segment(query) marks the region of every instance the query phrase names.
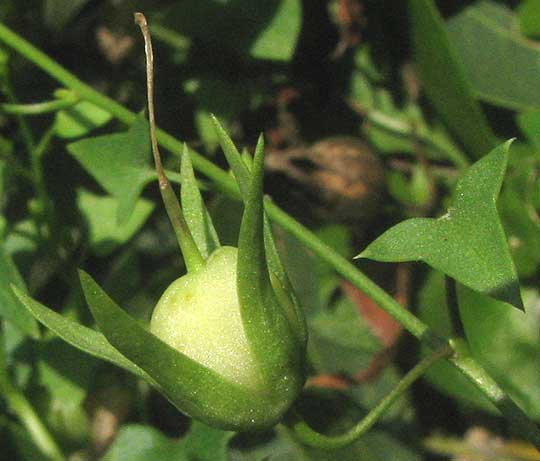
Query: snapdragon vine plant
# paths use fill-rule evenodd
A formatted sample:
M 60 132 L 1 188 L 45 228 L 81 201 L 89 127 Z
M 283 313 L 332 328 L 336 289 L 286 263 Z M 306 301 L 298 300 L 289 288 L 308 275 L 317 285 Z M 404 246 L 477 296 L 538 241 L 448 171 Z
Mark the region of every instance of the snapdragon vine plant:
M 372 427 L 395 400 L 435 362 L 444 358 L 464 374 L 528 441 L 540 448 L 540 430 L 474 358 L 462 337 L 441 337 L 348 262 L 263 195 L 264 141 L 260 136 L 253 156 L 240 153 L 217 119 L 213 118 L 214 130 L 233 174 L 222 170 L 155 126 L 153 91 L 153 52 L 148 26 L 142 13 L 134 15 L 145 39 L 149 123 L 87 85 L 0 23 L 0 40 L 26 56 L 70 90 L 58 93 L 55 108 L 89 100 L 135 130 L 149 131 L 159 189 L 188 271 L 174 280 L 158 300 L 149 325 L 142 325 L 116 304 L 88 273 L 80 271 L 81 287 L 100 332 L 64 317 L 30 297 L 21 289 L 13 285 L 15 294 L 36 319 L 76 348 L 124 368 L 151 384 L 182 412 L 210 426 L 226 430 L 249 431 L 264 429 L 280 424 L 303 444 L 324 449 L 340 448 L 350 444 Z M 306 379 L 306 346 L 308 333 L 303 312 L 279 256 L 272 233 L 271 220 L 282 227 L 393 316 L 426 347 L 427 354 L 367 416 L 342 435 L 327 436 L 312 429 L 295 405 Z M 506 169 L 510 142 L 498 146 L 467 169 L 460 178 L 447 213 L 439 218 L 415 218 L 397 224 L 372 243 L 357 256 L 382 261 L 422 261 L 446 275 L 450 293 L 456 296 L 454 309 L 464 317 L 471 316 L 475 294 L 504 302 L 509 309 L 523 309 L 517 276 L 495 205 Z M 237 247 L 222 246 L 198 189 L 194 168 L 206 176 L 223 192 L 245 202 Z M 162 166 L 159 145 L 181 157 L 181 200 L 180 204 Z M 63 458 L 38 421 L 32 426 L 51 458 Z M 18 399 L 12 398 L 15 411 L 28 415 L 30 410 Z M 0 384 L 8 395 L 18 395 L 1 375 Z
M 145 40 L 150 138 L 161 195 L 189 272 L 171 283 L 155 307 L 148 331 L 117 306 L 87 273 L 80 271 L 80 278 L 85 296 L 109 349 L 109 357 L 121 354 L 130 364 L 120 363 L 145 379 L 159 390 L 179 409 L 190 416 L 212 426 L 228 430 L 251 431 L 270 427 L 283 420 L 303 442 L 316 447 L 338 448 L 351 443 L 374 424 L 384 411 L 434 362 L 453 353 L 450 346 L 443 344 L 409 373 L 392 392 L 359 424 L 342 436 L 328 437 L 313 431 L 291 408 L 304 385 L 307 332 L 304 316 L 280 260 L 264 210 L 262 190 L 264 143 L 260 136 L 253 158 L 240 154 L 218 121 L 214 118 L 215 128 L 245 204 L 237 248 L 221 246 L 210 216 L 204 205 L 193 174 L 189 151 L 185 145 L 182 156 L 182 206 L 178 201 L 163 169 L 156 136 L 153 95 L 153 52 L 148 24 L 142 13 L 135 13 L 135 20 L 141 29 Z M 13 287 L 17 295 L 34 316 L 67 340 L 55 314 Z M 81 348 L 79 340 L 71 342 Z

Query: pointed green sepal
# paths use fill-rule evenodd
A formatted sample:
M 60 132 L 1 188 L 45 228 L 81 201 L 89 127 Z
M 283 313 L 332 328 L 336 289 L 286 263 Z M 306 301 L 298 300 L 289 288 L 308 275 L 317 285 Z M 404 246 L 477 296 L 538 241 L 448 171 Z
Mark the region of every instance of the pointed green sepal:
M 230 430 L 253 430 L 271 426 L 277 422 L 283 411 L 283 405 L 274 393 L 250 389 L 231 382 L 171 347 L 143 327 L 112 301 L 109 297 L 87 273 L 80 271 L 81 284 L 87 301 L 99 327 L 110 344 L 149 375 L 163 394 L 181 411 L 212 426 Z
M 150 382 L 153 380 L 140 368 L 121 354 L 113 347 L 109 344 L 103 334 L 68 319 L 30 297 L 17 287 L 12 286 L 13 291 L 17 297 L 28 310 L 35 318 L 65 341 L 78 349 L 91 355 L 107 361 L 116 365 Z
M 296 324 L 295 331 L 304 347 L 307 341 L 307 329 L 303 313 L 295 297 L 292 285 L 281 261 L 274 241 L 270 222 L 264 213 L 263 222 L 264 243 L 268 268 L 277 291 L 283 295 L 283 299 L 287 306 L 289 318 Z M 216 117 L 212 115 L 212 120 L 222 149 L 238 184 L 245 205 L 248 199 L 253 166 L 253 160 L 247 155 L 242 156 L 239 152 L 231 139 Z M 264 137 L 260 135 L 255 151 L 255 157 L 259 156 L 263 157 L 264 151 Z
M 181 200 L 184 217 L 190 230 L 196 245 L 204 259 L 207 259 L 212 252 L 220 247 L 220 242 L 209 214 L 203 202 L 195 176 L 191 161 L 188 147 L 185 143 L 182 155 L 181 168 Z
M 272 285 L 266 262 L 263 228 L 263 210 L 262 191 L 264 164 L 263 149 L 258 149 L 255 155 L 250 187 L 240 230 L 238 253 L 237 276 L 237 289 L 241 315 L 247 338 L 261 370 L 266 385 L 285 399 L 295 399 L 304 382 L 304 359 L 305 349 L 296 330 L 296 324 L 289 319 L 290 310 L 281 303 Z

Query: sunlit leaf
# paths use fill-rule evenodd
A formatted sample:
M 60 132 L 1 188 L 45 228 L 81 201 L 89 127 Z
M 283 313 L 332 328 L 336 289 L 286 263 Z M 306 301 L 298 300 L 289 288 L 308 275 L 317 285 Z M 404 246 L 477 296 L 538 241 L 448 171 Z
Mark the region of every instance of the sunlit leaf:
M 70 108 L 60 111 L 56 115 L 54 128 L 56 135 L 62 138 L 70 139 L 84 136 L 93 130 L 106 124 L 113 117 L 110 113 L 99 107 L 87 101 L 83 101 Z
M 479 157 L 493 148 L 494 144 L 494 136 L 488 124 L 480 106 L 475 99 L 466 75 L 464 67 L 446 31 L 442 20 L 433 0 L 409 0 L 412 41 L 415 63 L 422 85 L 430 101 L 455 135 L 461 140 L 472 156 Z
M 446 214 L 437 219 L 425 218 L 415 218 L 404 221 L 391 228 L 367 247 L 359 256 L 376 260 L 397 262 L 406 261 L 422 261 L 450 276 L 473 289 L 522 309 L 522 304 L 517 276 L 497 210 L 496 201 L 505 172 L 509 146 L 508 142 L 495 149 L 488 155 L 474 164 L 458 182 L 451 204 Z
M 22 290 L 25 290 L 24 283 L 16 267 L 11 258 L 7 253 L 2 245 L 0 245 L 0 316 L 11 322 L 22 332 L 34 338 L 39 338 L 39 330 L 36 321 L 13 294 L 10 285 L 12 283 Z
M 227 445 L 234 433 L 211 428 L 201 423 L 193 421 L 188 433 L 179 440 L 167 437 L 153 427 L 133 424 L 122 427 L 117 437 L 102 461 L 122 461 L 126 460 L 135 461 L 185 461 L 228 461 Z
M 197 421 L 193 421 L 189 430 L 185 437 L 180 442 L 188 456 L 190 460 L 205 461 L 228 461 L 228 443 L 235 433 L 228 431 L 224 431 L 209 427 Z
M 190 461 L 184 449 L 179 445 L 178 441 L 169 438 L 153 427 L 133 424 L 122 427 L 118 435 L 106 454 L 103 458 L 103 461 L 168 461 L 172 460 L 179 461 Z
M 362 318 L 352 302 L 346 299 L 341 299 L 332 310 L 324 309 L 309 318 L 310 336 L 310 357 L 317 372 L 337 374 L 345 373 L 351 376 L 368 367 L 374 353 L 381 349 L 381 344 L 371 333 L 368 325 Z
M 528 277 L 534 275 L 540 263 L 540 223 L 531 196 L 538 187 L 536 162 L 533 158 L 514 167 L 511 174 L 507 179 L 498 202 L 498 208 L 509 241 L 511 253 L 520 276 Z
M 434 332 L 442 337 L 450 337 L 454 335 L 452 320 L 446 304 L 446 296 L 444 275 L 439 272 L 431 270 L 419 292 L 418 299 L 418 315 Z M 438 361 L 426 372 L 425 377 L 433 386 L 443 393 L 450 396 L 461 403 L 495 414 L 497 410 L 481 392 L 458 370 L 446 361 Z M 429 353 L 428 348 L 423 348 L 425 354 Z
M 47 392 L 46 410 L 45 414 L 47 422 L 59 437 L 72 443 L 83 443 L 89 434 L 89 419 L 82 406 L 94 377 L 98 361 L 92 357 L 84 354 L 58 338 L 53 338 L 42 345 L 40 357 L 37 368 L 39 375 L 39 383 Z
M 299 0 L 281 0 L 272 18 L 264 27 L 257 37 L 250 49 L 250 54 L 256 58 L 280 61 L 287 61 L 291 59 L 294 52 L 296 43 L 301 29 L 302 13 L 302 2 Z
M 279 61 L 287 61 L 291 59 L 300 33 L 302 22 L 302 2 L 298 0 L 273 0 L 265 2 L 263 7 L 247 0 L 223 0 L 219 1 L 203 0 L 186 0 L 165 10 L 160 19 L 183 34 L 213 45 L 230 49 L 237 53 L 259 59 Z M 187 10 L 190 14 L 186 15 Z
M 144 118 L 138 117 L 127 132 L 84 139 L 68 145 L 68 150 L 95 179 L 103 188 L 118 200 L 118 209 L 117 214 L 119 224 L 124 224 L 135 208 L 137 200 L 144 186 L 156 176 L 149 163 L 150 155 L 150 144 L 148 126 Z
M 88 226 L 88 233 L 89 245 L 96 255 L 101 256 L 106 256 L 130 239 L 144 224 L 150 215 L 154 208 L 154 204 L 146 199 L 138 199 L 132 213 L 125 223 L 119 224 L 117 220 L 118 200 L 109 196 L 101 196 L 93 194 L 83 189 L 79 189 L 77 196 L 77 204 L 85 219 Z
M 540 316 L 540 295 L 537 290 L 528 290 L 524 292 L 525 306 L 525 313 L 509 309 L 502 303 L 461 286 L 458 290 L 460 317 L 462 321 L 467 339 L 474 357 L 480 362 L 505 390 L 525 411 L 532 419 L 540 419 L 540 396 L 537 391 L 540 387 Z
M 540 38 L 540 3 L 535 0 L 522 0 L 517 11 L 521 33 L 528 37 L 538 39 Z
M 449 37 L 463 62 L 466 75 L 478 97 L 491 103 L 512 109 L 522 109 L 540 107 L 540 83 L 537 76 L 540 71 L 540 45 L 520 34 L 517 16 L 507 7 L 495 2 L 482 0 L 473 4 L 448 21 L 447 28 Z M 477 125 L 472 125 L 471 129 L 476 129 Z

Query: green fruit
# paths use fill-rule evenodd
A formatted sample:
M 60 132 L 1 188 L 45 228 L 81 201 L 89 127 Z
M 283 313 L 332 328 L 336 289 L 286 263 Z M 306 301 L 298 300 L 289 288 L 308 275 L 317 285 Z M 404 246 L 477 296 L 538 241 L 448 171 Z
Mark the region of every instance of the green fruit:
M 194 273 L 189 273 L 173 282 L 163 294 L 154 311 L 150 325 L 151 332 L 175 349 L 234 383 L 256 390 L 263 386 L 255 357 L 251 349 L 243 326 L 236 286 L 236 267 L 238 250 L 233 247 L 221 247 L 210 256 L 204 268 Z
M 303 362 L 303 346 L 298 343 L 294 329 L 287 319 L 286 309 L 282 311 L 281 333 L 274 335 L 275 353 L 261 356 L 250 339 L 250 334 L 246 327 L 249 323 L 249 318 L 241 318 L 249 309 L 243 310 L 239 299 L 237 285 L 237 270 L 238 250 L 233 247 L 220 247 L 209 257 L 204 268 L 179 278 L 168 287 L 155 308 L 150 325 L 151 332 L 174 349 L 215 373 L 221 381 L 220 386 L 230 387 L 226 400 L 216 386 L 201 386 L 198 390 L 199 396 L 212 411 L 212 415 L 193 415 L 204 421 L 224 428 L 247 430 L 270 427 L 278 421 L 296 398 L 304 383 Z M 265 335 L 268 343 L 270 333 L 261 331 L 260 336 Z M 252 305 L 253 311 L 259 307 Z

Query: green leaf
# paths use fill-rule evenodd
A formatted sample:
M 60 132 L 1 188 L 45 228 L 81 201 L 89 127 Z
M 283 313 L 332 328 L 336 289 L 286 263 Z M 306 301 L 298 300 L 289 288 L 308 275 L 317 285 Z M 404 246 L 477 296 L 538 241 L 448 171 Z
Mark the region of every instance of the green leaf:
M 104 457 L 102 461 L 172 461 L 227 461 L 227 446 L 234 433 L 211 428 L 194 420 L 188 432 L 181 440 L 170 439 L 153 427 L 134 424 L 123 426 L 114 442 Z
M 425 282 L 419 292 L 418 301 L 418 315 L 434 332 L 442 337 L 454 337 L 452 322 L 446 301 L 445 278 L 443 274 L 434 270 L 430 270 Z M 446 361 L 438 361 L 426 372 L 425 377 L 433 386 L 443 393 L 450 396 L 458 401 L 493 414 L 498 412 L 488 399 L 455 367 Z M 422 353 L 426 355 L 432 352 L 423 346 Z
M 6 421 L 0 421 L 0 429 L 3 422 L 11 437 L 16 453 L 11 454 L 10 449 L 9 436 L 7 441 L 0 431 L 0 437 L 2 437 L 3 444 L 2 448 L 4 456 L 8 459 L 15 459 L 23 461 L 33 461 L 43 459 L 43 454 L 32 438 L 27 430 L 22 426 L 11 420 L 6 418 Z
M 195 109 L 194 118 L 194 122 L 197 130 L 198 136 L 201 140 L 205 148 L 208 153 L 214 153 L 218 146 L 219 146 L 219 142 L 213 126 L 213 124 L 210 112 L 201 108 Z
M 179 461 L 189 461 L 184 449 L 176 440 L 168 438 L 155 428 L 149 426 L 137 425 L 133 424 L 124 426 L 121 428 L 115 440 L 103 458 L 103 461 Z
M 465 69 L 445 30 L 443 21 L 435 6 L 433 0 L 409 0 L 412 42 L 416 67 L 427 96 L 432 104 L 451 130 L 464 144 L 472 156 L 479 157 L 493 148 L 494 144 L 494 136 L 466 78 Z
M 89 244 L 91 248 L 97 256 L 106 256 L 123 244 L 130 240 L 133 236 L 144 224 L 154 209 L 154 204 L 148 200 L 144 199 L 138 199 L 132 213 L 124 224 L 118 224 L 117 217 L 119 202 L 114 197 L 96 195 L 83 189 L 79 189 L 77 193 L 77 204 L 88 225 L 88 234 Z
M 60 30 L 64 28 L 71 19 L 78 14 L 88 1 L 89 0 L 46 0 L 44 6 L 44 20 L 46 25 L 56 30 Z
M 504 107 L 521 110 L 529 108 L 540 107 L 540 85 L 537 76 L 540 71 L 540 45 L 520 35 L 517 16 L 505 6 L 491 1 L 479 1 L 468 7 L 459 14 L 449 20 L 447 26 L 448 34 L 464 65 L 466 75 L 476 95 L 486 101 Z M 473 130 L 476 125 L 470 125 Z M 464 109 L 462 115 L 467 114 Z
M 109 297 L 89 275 L 80 270 L 81 283 L 87 301 L 99 327 L 111 345 L 148 374 L 151 383 L 171 401 L 180 411 L 217 427 L 234 427 L 237 423 L 236 418 L 244 422 L 246 405 L 253 409 L 253 418 L 263 417 L 258 411 L 266 410 L 270 404 L 261 405 L 266 396 L 259 394 L 234 383 L 226 381 L 223 377 L 174 349 L 151 333 L 119 307 Z
M 235 433 L 228 431 L 224 431 L 206 426 L 205 424 L 193 420 L 190 429 L 186 435 L 181 441 L 190 461 L 228 461 L 228 443 Z
M 540 385 L 540 322 L 540 295 L 536 289 L 525 291 L 525 314 L 514 310 L 510 310 L 502 303 L 460 286 L 458 290 L 460 316 L 473 355 L 531 418 L 536 420 L 540 418 L 540 396 L 538 392 Z
M 181 3 L 166 10 L 160 16 L 163 22 L 184 34 L 197 39 L 203 43 L 216 47 L 229 49 L 242 56 L 248 55 L 254 58 L 278 61 L 288 61 L 292 58 L 302 25 L 302 2 L 298 0 L 271 0 L 262 5 L 256 4 L 248 0 L 185 0 Z M 190 14 L 186 15 L 187 10 Z
M 540 263 L 540 227 L 532 196 L 539 186 L 536 172 L 538 167 L 536 159 L 532 158 L 528 161 L 523 161 L 512 169 L 506 181 L 498 201 L 498 208 L 510 245 L 510 250 L 520 276 L 528 277 L 534 275 Z
M 522 34 L 528 37 L 538 39 L 540 38 L 540 3 L 536 0 L 522 0 L 517 10 L 520 28 Z
M 83 101 L 78 103 L 74 106 L 64 110 L 60 111 L 56 114 L 54 127 L 56 135 L 62 138 L 71 139 L 87 135 L 91 131 L 106 124 L 113 117 L 110 113 L 99 107 L 87 101 Z
M 254 436 L 254 443 L 251 439 L 245 444 L 237 444 L 229 450 L 230 456 L 230 461 L 316 461 L 308 455 L 304 447 L 294 441 L 292 436 L 288 432 L 275 430 L 273 434 L 265 434 L 261 437 Z
M 530 143 L 538 150 L 540 150 L 540 109 L 535 109 L 531 110 L 527 110 L 517 114 L 516 117 L 516 121 L 520 129 Z
M 397 262 L 408 261 L 422 261 L 450 276 L 473 289 L 523 309 L 517 276 L 510 254 L 504 232 L 497 213 L 496 200 L 505 172 L 510 141 L 496 148 L 488 155 L 474 164 L 458 182 L 452 201 L 447 213 L 438 219 L 424 218 L 415 218 L 404 221 L 391 228 L 367 247 L 359 256 L 376 260 Z
M 150 154 L 150 142 L 147 121 L 142 117 L 138 117 L 127 132 L 84 139 L 67 146 L 69 151 L 106 191 L 115 197 L 118 201 L 118 224 L 125 224 L 135 208 L 139 196 L 146 184 L 155 177 L 155 173 L 149 164 Z
M 20 290 L 25 290 L 25 285 L 16 267 L 11 258 L 2 245 L 0 245 L 0 317 L 3 317 L 10 322 L 22 332 L 35 339 L 39 338 L 39 329 L 36 321 L 13 294 L 10 284 L 15 284 Z
M 75 444 L 80 444 L 86 441 L 89 433 L 89 419 L 83 408 L 83 404 L 94 377 L 98 361 L 92 357 L 86 355 L 57 338 L 45 342 L 41 351 L 37 368 L 39 375 L 39 383 L 47 392 L 45 417 L 48 424 L 62 440 Z
M 100 333 L 96 331 L 72 321 L 64 317 L 40 303 L 36 301 L 15 287 L 12 287 L 17 297 L 36 319 L 55 333 L 61 338 L 73 346 L 89 354 L 107 361 L 127 370 L 138 376 L 151 382 L 152 380 L 147 374 L 136 365 L 127 359 L 108 343 L 104 336 Z
M 38 367 L 40 383 L 47 388 L 59 398 L 65 402 L 74 405 L 80 405 L 84 399 L 92 378 L 97 361 L 86 355 L 81 354 L 78 350 L 61 341 L 57 338 L 46 341 L 42 346 Z
M 209 127 L 203 127 L 202 123 L 212 126 L 211 119 L 213 114 L 229 122 L 234 120 L 249 103 L 252 89 L 249 81 L 243 78 L 234 79 L 232 81 L 213 76 L 189 80 L 184 83 L 184 90 L 195 99 L 197 105 L 196 122 L 199 129 L 199 134 L 203 135 Z M 217 147 L 217 139 L 215 131 L 212 128 L 212 133 L 206 133 L 205 140 Z
M 254 42 L 250 49 L 250 53 L 254 58 L 278 61 L 288 61 L 292 58 L 301 29 L 302 13 L 302 5 L 300 0 L 281 0 L 275 12 L 270 21 L 266 24 Z
M 387 179 L 389 190 L 393 197 L 401 203 L 407 206 L 418 207 L 422 207 L 429 203 L 431 190 L 430 183 L 430 179 L 424 167 L 416 164 L 413 168 L 412 174 L 409 180 L 403 173 L 396 171 L 392 171 L 387 175 Z
M 374 353 L 381 349 L 381 344 L 371 333 L 368 325 L 363 321 L 353 303 L 346 298 L 342 298 L 336 305 L 332 311 L 325 309 L 312 316 L 309 321 L 310 333 L 309 341 L 310 347 L 310 357 L 317 371 L 323 373 L 344 373 L 353 375 L 359 371 L 367 368 L 372 359 Z
M 188 148 L 185 144 L 182 156 L 181 173 L 181 200 L 184 216 L 193 237 L 201 255 L 206 259 L 216 249 L 220 247 L 219 239 L 209 214 L 205 206 L 196 180 L 191 161 Z

